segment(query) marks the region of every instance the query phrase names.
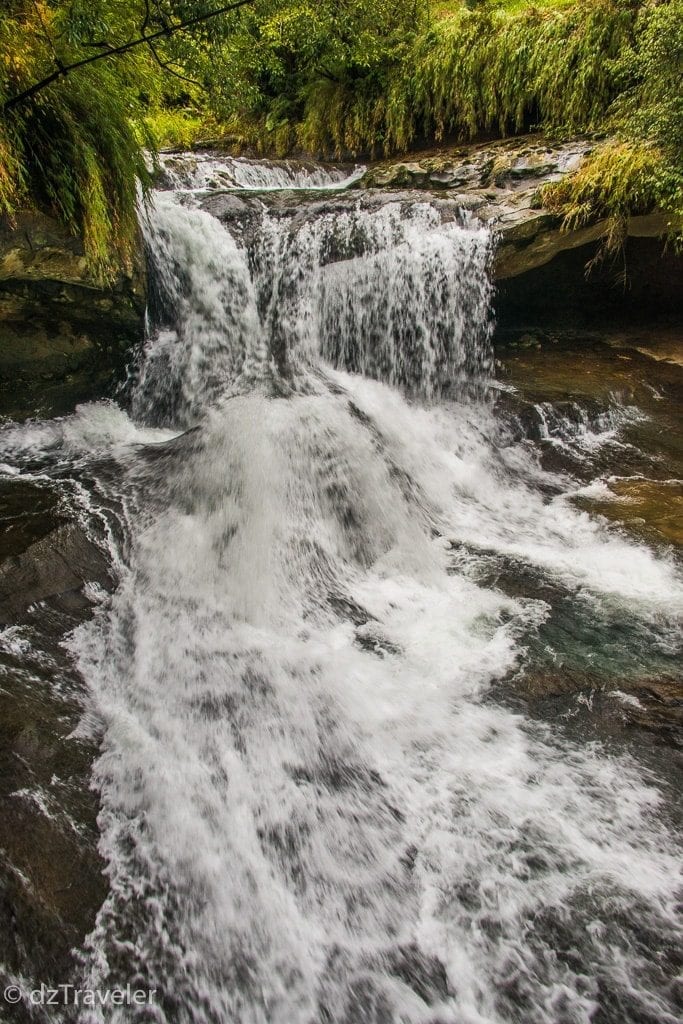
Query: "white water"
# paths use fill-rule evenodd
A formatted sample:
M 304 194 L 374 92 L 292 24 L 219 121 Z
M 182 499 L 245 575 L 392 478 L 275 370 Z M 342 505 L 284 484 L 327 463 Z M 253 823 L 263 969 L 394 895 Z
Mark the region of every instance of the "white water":
M 336 190 L 349 187 L 359 180 L 367 169 L 359 164 L 355 168 L 313 165 L 292 161 L 265 161 L 255 162 L 247 159 L 198 153 L 194 154 L 161 154 L 161 166 L 168 186 L 172 189 L 186 191 L 201 191 L 219 189 L 254 191 L 289 190 Z
M 56 449 L 66 462 L 107 446 L 117 463 L 130 536 L 118 590 L 72 641 L 104 728 L 95 781 L 101 795 L 101 844 L 111 888 L 83 957 L 86 978 L 95 987 L 133 983 L 158 990 L 158 1022 L 210 1024 L 582 1024 L 676 1020 L 665 955 L 677 940 L 675 846 L 658 817 L 660 797 L 635 762 L 560 737 L 489 699 L 491 687 L 523 658 L 523 641 L 550 611 L 547 603 L 476 585 L 450 544 L 490 552 L 517 560 L 601 615 L 629 616 L 669 645 L 683 602 L 683 585 L 672 565 L 543 491 L 547 480 L 527 447 L 507 444 L 486 402 L 442 400 L 444 384 L 489 373 L 487 235 L 476 224 L 443 225 L 428 208 L 323 215 L 293 235 L 289 226 L 264 213 L 256 261 L 208 214 L 162 198 L 148 234 L 164 297 L 162 323 L 151 330 L 131 399 L 135 426 L 114 405 L 89 405 L 64 422 L 6 431 L 3 457 L 18 463 Z M 134 1022 L 137 1012 L 129 1007 L 82 1019 Z M 326 264 L 329 239 L 335 236 L 346 261 Z M 349 251 L 364 228 L 360 256 Z
M 488 230 L 474 223 L 442 223 L 441 216 L 425 201 L 405 210 L 395 202 L 374 211 L 355 209 L 320 214 L 298 225 L 262 210 L 254 251 L 246 252 L 214 217 L 198 208 L 181 206 L 172 196 L 159 195 L 153 220 L 146 226 L 164 313 L 145 354 L 133 400 L 134 415 L 152 421 L 192 425 L 214 399 L 230 388 L 280 372 L 289 379 L 296 368 L 317 366 L 321 355 L 326 361 L 433 397 L 445 387 L 458 388 L 491 370 L 488 313 L 491 289 L 487 271 L 491 245 Z

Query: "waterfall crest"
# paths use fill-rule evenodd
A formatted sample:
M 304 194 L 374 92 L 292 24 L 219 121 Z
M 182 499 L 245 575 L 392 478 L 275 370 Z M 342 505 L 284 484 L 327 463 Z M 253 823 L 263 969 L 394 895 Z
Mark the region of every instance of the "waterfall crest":
M 319 368 L 321 363 L 368 376 L 432 399 L 447 391 L 456 396 L 490 373 L 490 231 L 466 216 L 447 223 L 429 203 L 391 203 L 374 210 L 355 207 L 323 213 L 300 221 L 295 217 L 274 215 L 263 206 L 254 216 L 247 242 L 204 210 L 161 194 L 145 226 L 156 302 L 133 398 L 134 414 L 150 422 L 188 426 L 221 394 L 253 384 L 255 377 L 283 376 L 297 386 L 297 370 Z

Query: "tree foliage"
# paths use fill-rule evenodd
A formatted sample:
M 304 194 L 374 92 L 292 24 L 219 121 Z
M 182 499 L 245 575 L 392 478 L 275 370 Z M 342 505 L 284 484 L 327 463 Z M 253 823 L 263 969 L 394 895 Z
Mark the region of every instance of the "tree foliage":
M 153 152 L 155 141 L 147 126 L 147 115 L 176 85 L 179 75 L 187 89 L 186 74 L 168 43 L 173 25 L 216 9 L 220 3 L 157 0 L 4 0 L 0 32 L 0 104 L 5 108 L 0 124 L 0 210 L 10 217 L 21 206 L 34 204 L 52 211 L 66 226 L 83 237 L 86 255 L 94 274 L 104 279 L 120 267 L 129 267 L 137 230 L 136 211 L 139 188 L 145 188 L 150 178 L 144 151 Z M 219 31 L 207 21 L 195 27 L 196 46 L 209 44 Z M 130 47 L 142 35 L 158 36 L 157 40 Z M 37 82 L 42 88 L 33 94 Z M 41 84 L 55 76 L 46 87 Z
M 161 141 L 187 146 L 203 130 L 254 146 L 262 152 L 283 154 L 296 148 L 320 156 L 393 153 L 424 141 L 541 129 L 557 133 L 608 131 L 621 137 L 610 158 L 595 158 L 593 174 L 552 192 L 552 201 L 572 214 L 596 215 L 612 196 L 617 207 L 641 208 L 645 201 L 681 210 L 683 0 L 549 0 L 463 3 L 453 0 L 249 0 L 242 10 L 193 24 L 192 31 L 173 33 L 172 26 L 212 11 L 222 0 L 65 0 L 0 0 L 0 106 L 53 74 L 54 82 L 7 110 L 0 120 L 0 212 L 9 215 L 29 202 L 50 209 L 83 238 L 90 265 L 103 277 L 129 260 L 135 235 L 137 195 L 149 179 L 143 147 L 151 153 Z M 113 54 L 144 34 L 155 40 Z M 64 76 L 59 70 L 88 59 L 93 61 Z
M 218 72 L 226 86 L 221 97 L 220 116 L 239 126 L 247 138 L 265 150 L 295 145 L 319 153 L 391 152 L 404 149 L 416 140 L 451 136 L 471 138 L 484 131 L 508 134 L 534 125 L 584 131 L 598 124 L 619 92 L 619 75 L 613 63 L 631 45 L 638 6 L 627 0 L 578 0 L 574 3 L 530 4 L 511 11 L 489 0 L 473 5 L 455 4 L 435 18 L 429 4 L 378 0 L 324 0 L 320 1 L 258 3 L 224 50 Z
M 237 31 L 226 40 L 214 70 L 211 94 L 218 116 L 262 149 L 284 152 L 295 145 L 311 151 L 348 152 L 371 148 L 371 139 L 383 130 L 382 120 L 369 109 L 385 92 L 389 70 L 409 58 L 409 47 L 420 25 L 426 21 L 428 7 L 424 0 L 258 0 L 240 21 Z M 315 127 L 319 115 L 327 121 L 329 136 Z M 341 108 L 331 115 L 327 107 L 337 103 Z

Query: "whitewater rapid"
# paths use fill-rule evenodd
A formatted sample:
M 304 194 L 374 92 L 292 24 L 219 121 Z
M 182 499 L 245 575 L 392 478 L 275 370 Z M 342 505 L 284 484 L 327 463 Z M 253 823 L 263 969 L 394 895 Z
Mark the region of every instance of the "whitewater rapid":
M 296 221 L 264 207 L 249 242 L 205 210 L 187 189 L 158 195 L 145 230 L 157 297 L 145 344 L 119 404 L 94 403 L 61 420 L 5 428 L 1 458 L 17 471 L 77 473 L 108 465 L 83 508 L 105 498 L 117 511 L 123 540 L 111 541 L 119 585 L 69 641 L 90 693 L 102 749 L 94 773 L 109 894 L 81 956 L 84 979 L 94 988 L 134 982 L 159 992 L 154 1018 L 130 1008 L 83 1011 L 82 1022 L 152 1020 L 176 1024 L 584 1024 L 677 1021 L 671 967 L 680 933 L 676 912 L 678 861 L 655 781 L 628 756 L 570 739 L 496 699 L 495 683 L 524 665 L 527 643 L 551 611 L 540 595 L 512 596 L 477 577 L 485 560 L 523 565 L 598 619 L 627 619 L 643 641 L 673 651 L 683 605 L 683 583 L 673 562 L 573 507 L 567 482 L 542 470 L 530 446 L 514 443 L 496 417 L 491 394 L 490 233 L 466 215 L 446 222 L 428 200 L 367 210 L 362 204 Z

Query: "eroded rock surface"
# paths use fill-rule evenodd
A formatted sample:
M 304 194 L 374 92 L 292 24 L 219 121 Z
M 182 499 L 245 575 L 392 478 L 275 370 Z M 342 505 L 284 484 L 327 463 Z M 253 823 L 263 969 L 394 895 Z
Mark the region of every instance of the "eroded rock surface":
M 500 234 L 495 271 L 499 280 L 515 277 L 546 264 L 561 252 L 596 242 L 605 232 L 605 222 L 599 222 L 574 231 L 563 230 L 562 217 L 543 208 L 540 192 L 542 186 L 557 181 L 578 168 L 599 143 L 588 139 L 580 139 L 565 143 L 552 143 L 534 136 L 464 147 L 456 147 L 414 156 L 411 160 L 394 160 L 379 163 L 370 168 L 361 181 L 361 188 L 423 189 L 446 194 L 493 225 Z M 657 237 L 666 233 L 669 217 L 656 211 L 648 216 L 631 218 L 628 233 L 634 237 Z
M 87 703 L 84 684 L 63 640 L 91 611 L 86 583 L 109 587 L 112 582 L 106 558 L 65 508 L 53 486 L 4 477 L 0 487 L 0 803 L 3 826 L 0 871 L 0 976 L 4 985 L 21 980 L 25 988 L 72 982 L 75 964 L 71 950 L 82 945 L 107 890 L 97 849 L 97 798 L 90 788 L 92 762 L 97 753 L 97 731 L 79 729 Z M 50 1020 L 19 1004 L 5 1009 L 8 1022 Z
M 20 416 L 34 404 L 38 391 L 42 401 L 52 385 L 58 385 L 57 405 L 53 407 L 48 398 L 46 411 L 61 411 L 65 394 L 71 403 L 100 393 L 121 368 L 130 349 L 142 336 L 145 298 L 144 275 L 140 266 L 131 277 L 123 273 L 107 287 L 96 282 L 89 273 L 81 242 L 42 213 L 20 213 L 12 224 L 0 218 L 0 414 Z

